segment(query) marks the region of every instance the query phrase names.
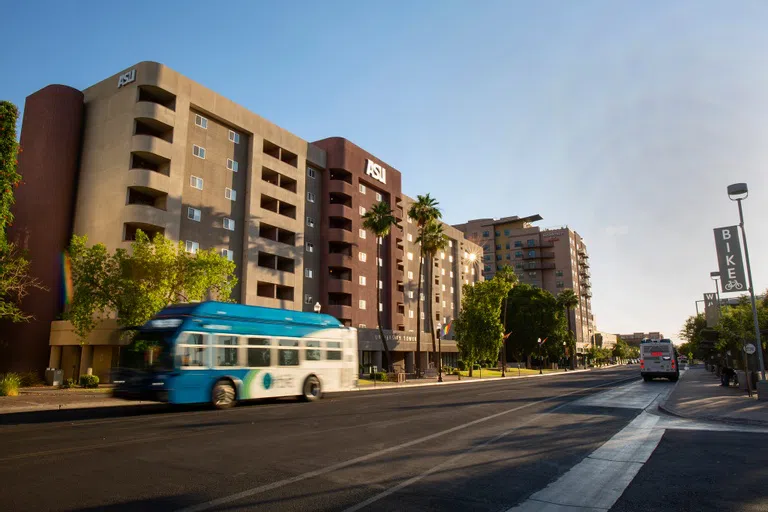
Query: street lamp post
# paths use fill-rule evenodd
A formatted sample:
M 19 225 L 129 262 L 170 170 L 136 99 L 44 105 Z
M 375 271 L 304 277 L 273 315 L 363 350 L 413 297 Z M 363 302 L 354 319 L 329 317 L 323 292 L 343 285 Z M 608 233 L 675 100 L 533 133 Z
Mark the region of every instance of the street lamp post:
M 441 343 L 441 329 L 438 325 L 436 332 L 438 344 L 438 382 L 443 382 L 442 371 L 442 366 Z
M 720 273 L 717 271 L 712 271 L 714 272 L 710 272 L 710 276 L 713 281 L 714 280 L 717 299 L 718 311 L 720 311 L 721 306 L 719 290 L 719 285 L 718 281 L 720 278 Z
M 746 183 L 738 183 L 727 186 L 727 190 L 729 199 L 737 202 L 738 206 L 740 225 L 744 245 L 744 249 L 748 281 L 757 347 L 757 351 L 762 381 L 766 380 L 762 346 L 753 283 L 752 278 L 750 261 L 744 223 L 742 207 L 742 200 L 748 198 L 748 188 Z

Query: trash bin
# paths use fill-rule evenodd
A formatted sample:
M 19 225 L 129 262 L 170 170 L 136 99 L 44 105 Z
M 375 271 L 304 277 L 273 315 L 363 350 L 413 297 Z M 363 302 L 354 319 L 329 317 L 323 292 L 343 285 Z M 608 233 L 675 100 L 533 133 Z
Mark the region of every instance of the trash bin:
M 63 369 L 46 368 L 45 375 L 46 384 L 50 386 L 60 386 L 63 382 Z

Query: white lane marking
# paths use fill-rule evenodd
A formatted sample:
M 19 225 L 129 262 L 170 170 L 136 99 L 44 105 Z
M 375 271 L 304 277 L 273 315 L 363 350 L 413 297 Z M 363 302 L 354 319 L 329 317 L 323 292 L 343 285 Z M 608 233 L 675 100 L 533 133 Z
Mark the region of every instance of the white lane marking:
M 495 442 L 512 433 L 522 427 L 527 425 L 544 416 L 553 413 L 571 403 L 564 403 L 545 413 L 535 415 L 518 425 L 505 431 L 498 435 L 455 456 L 429 469 L 424 472 L 405 481 L 352 507 L 346 509 L 342 512 L 355 512 L 410 485 L 419 481 L 437 471 L 447 466 L 451 466 L 463 458 L 484 447 Z
M 181 509 L 177 512 L 199 512 L 217 507 L 262 493 L 342 469 L 377 457 L 432 440 L 469 427 L 539 404 L 597 388 L 628 381 L 630 379 L 624 378 L 571 392 L 543 399 L 487 416 L 407 442 L 322 468 L 308 472 L 292 477 L 260 486 L 227 496 Z
M 649 423 L 655 423 L 647 412 L 642 412 L 637 418 L 591 454 L 555 481 L 542 490 L 535 493 L 525 502 L 509 510 L 518 512 L 536 510 L 548 512 L 558 510 L 555 506 L 580 507 L 607 511 L 612 507 L 656 448 L 664 432 L 664 429 L 653 429 Z

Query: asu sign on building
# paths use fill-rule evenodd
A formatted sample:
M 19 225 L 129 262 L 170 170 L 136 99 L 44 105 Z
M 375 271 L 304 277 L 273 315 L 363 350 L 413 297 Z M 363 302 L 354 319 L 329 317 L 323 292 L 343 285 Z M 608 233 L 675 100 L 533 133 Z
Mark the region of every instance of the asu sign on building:
M 386 169 L 378 164 L 369 159 L 368 158 L 367 163 L 366 172 L 365 170 L 366 175 L 370 176 L 374 179 L 381 182 L 381 183 L 386 184 Z

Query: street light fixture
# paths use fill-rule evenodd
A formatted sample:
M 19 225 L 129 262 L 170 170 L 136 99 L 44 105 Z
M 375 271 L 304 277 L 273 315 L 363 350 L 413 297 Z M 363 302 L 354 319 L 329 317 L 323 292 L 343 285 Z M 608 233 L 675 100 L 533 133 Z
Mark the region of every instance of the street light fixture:
M 730 200 L 737 202 L 739 214 L 741 232 L 744 245 L 744 249 L 748 281 L 756 340 L 758 357 L 762 381 L 766 379 L 765 372 L 763 354 L 755 296 L 752 278 L 750 261 L 744 223 L 742 205 L 742 201 L 748 197 L 748 187 L 746 183 L 738 183 L 727 186 L 727 192 Z M 749 370 L 745 367 L 745 371 Z
M 321 310 L 321 304 L 318 302 L 316 302 L 313 308 L 315 313 L 317 313 L 319 314 Z
M 712 271 L 714 272 L 710 272 L 710 276 L 713 281 L 714 281 L 715 285 L 717 300 L 718 311 L 720 310 L 721 304 L 719 290 L 719 285 L 718 281 L 720 278 L 720 272 L 718 271 Z

